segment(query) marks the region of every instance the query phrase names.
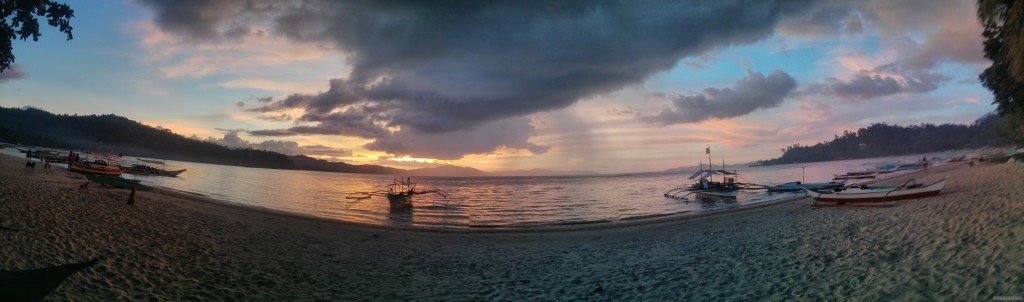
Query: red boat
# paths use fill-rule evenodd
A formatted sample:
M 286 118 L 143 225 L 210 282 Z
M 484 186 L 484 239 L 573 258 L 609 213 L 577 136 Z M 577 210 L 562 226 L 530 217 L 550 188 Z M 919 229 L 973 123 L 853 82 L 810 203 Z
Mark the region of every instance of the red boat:
M 103 165 L 88 163 L 83 163 L 73 162 L 69 164 L 69 170 L 80 173 L 84 174 L 103 175 L 115 176 L 119 176 L 123 173 L 118 166 L 114 165 Z
M 887 207 L 893 204 L 882 204 L 893 201 L 923 198 L 939 195 L 947 180 L 946 178 L 928 185 L 913 184 L 913 179 L 900 186 L 896 187 L 874 189 L 870 188 L 849 188 L 841 191 L 830 193 L 821 193 L 807 190 L 807 194 L 815 200 L 814 207 L 831 207 L 852 206 Z

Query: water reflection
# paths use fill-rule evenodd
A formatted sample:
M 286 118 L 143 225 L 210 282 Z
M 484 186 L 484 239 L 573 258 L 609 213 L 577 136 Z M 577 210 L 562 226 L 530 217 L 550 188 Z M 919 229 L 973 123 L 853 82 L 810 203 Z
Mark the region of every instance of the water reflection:
M 414 179 L 420 190 L 441 189 L 450 194 L 447 199 L 431 194 L 417 195 L 411 210 L 394 210 L 383 196 L 360 200 L 350 200 L 343 198 L 350 192 L 382 190 L 393 181 L 392 176 L 246 168 L 185 162 L 167 161 L 167 168 L 189 169 L 179 177 L 131 176 L 151 184 L 205 195 L 233 202 L 358 223 L 428 227 L 506 227 L 560 224 L 572 224 L 635 219 L 675 213 L 701 212 L 768 202 L 799 195 L 795 193 L 743 192 L 735 199 L 689 196 L 689 202 L 662 197 L 665 191 L 692 182 L 684 178 L 689 174 L 587 176 L 583 177 L 493 177 L 475 178 L 423 177 Z M 769 185 L 792 181 L 821 182 L 830 180 L 834 174 L 866 169 L 883 160 L 874 159 L 754 168 L 739 167 L 740 181 Z

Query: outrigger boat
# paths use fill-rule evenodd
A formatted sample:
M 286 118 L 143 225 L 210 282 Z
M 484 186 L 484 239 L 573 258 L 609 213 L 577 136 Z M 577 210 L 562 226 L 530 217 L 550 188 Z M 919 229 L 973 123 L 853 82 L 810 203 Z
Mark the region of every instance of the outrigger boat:
M 117 155 L 101 153 L 90 153 L 89 155 L 92 159 L 92 161 L 87 161 L 69 162 L 68 167 L 71 171 L 85 174 L 119 176 L 122 174 L 120 167 L 115 163 L 119 160 Z
M 916 184 L 914 179 L 909 180 L 900 186 L 885 188 L 872 188 L 865 186 L 850 187 L 831 193 L 821 193 L 806 189 L 807 195 L 816 200 L 812 207 L 890 207 L 894 205 L 888 202 L 903 200 L 924 198 L 939 195 L 948 178 L 944 178 L 934 183 L 927 185 Z
M 119 176 L 123 173 L 118 166 L 114 165 L 103 165 L 96 163 L 90 163 L 71 162 L 69 165 L 69 170 L 83 174 L 92 175 L 98 175 Z
M 173 170 L 166 170 L 146 165 L 138 164 L 130 166 L 122 166 L 121 168 L 127 173 L 138 175 L 146 175 L 169 176 L 174 177 L 188 170 L 187 169 Z
M 697 178 L 697 182 L 689 186 L 681 186 L 670 190 L 663 194 L 666 197 L 676 199 L 683 199 L 692 194 L 699 196 L 729 198 L 736 198 L 740 190 L 750 188 L 750 184 L 736 182 L 736 177 L 739 173 L 724 170 L 725 165 L 723 159 L 723 169 L 714 171 L 709 163 L 709 169 L 703 169 L 703 163 L 700 164 L 700 169 L 688 178 L 692 180 Z M 713 181 L 713 175 L 722 175 L 723 182 L 717 182 Z M 706 148 L 706 153 L 709 154 L 709 161 L 710 163 L 710 148 Z
M 439 189 L 434 189 L 419 191 L 416 190 L 416 184 L 412 183 L 408 177 L 405 181 L 394 179 L 393 183 L 388 185 L 387 191 L 357 192 L 348 194 L 345 199 L 353 199 L 357 200 L 369 198 L 375 196 L 386 196 L 392 209 L 408 209 L 413 207 L 413 196 L 421 194 L 433 193 L 446 199 L 449 194 Z

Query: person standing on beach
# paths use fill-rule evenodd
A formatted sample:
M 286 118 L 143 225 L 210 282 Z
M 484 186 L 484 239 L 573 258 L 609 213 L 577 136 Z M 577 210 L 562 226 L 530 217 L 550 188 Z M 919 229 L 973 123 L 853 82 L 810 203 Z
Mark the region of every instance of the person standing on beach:
M 926 157 L 923 157 L 922 159 L 922 163 L 925 171 L 927 171 L 928 166 L 928 162 Z

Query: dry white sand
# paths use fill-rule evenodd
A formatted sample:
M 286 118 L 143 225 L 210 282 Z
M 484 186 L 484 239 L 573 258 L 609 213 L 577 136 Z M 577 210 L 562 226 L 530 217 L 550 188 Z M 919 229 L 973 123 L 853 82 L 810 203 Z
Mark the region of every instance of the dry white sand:
M 48 300 L 114 301 L 123 300 L 189 301 L 236 300 L 308 301 L 403 300 L 675 300 L 944 300 L 973 301 L 1024 295 L 1024 167 L 1016 164 L 953 165 L 899 178 L 916 177 L 924 183 L 948 175 L 952 178 L 939 197 L 902 202 L 891 208 L 829 208 L 812 210 L 809 199 L 700 218 L 664 218 L 622 227 L 570 231 L 454 233 L 403 230 L 362 226 L 276 214 L 190 198 L 141 191 L 134 206 L 126 206 L 128 191 L 94 186 L 88 191 L 79 190 L 83 177 L 61 170 L 24 172 L 24 160 L 0 155 L 0 225 L 17 231 L 0 230 L 0 270 L 29 269 L 102 257 L 100 263 L 73 276 L 48 296 Z

